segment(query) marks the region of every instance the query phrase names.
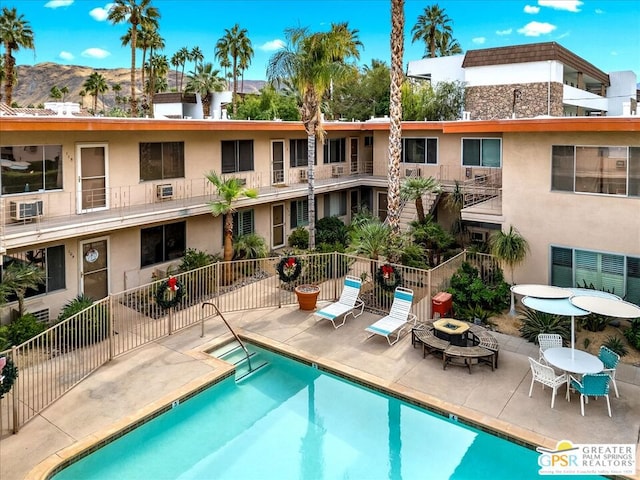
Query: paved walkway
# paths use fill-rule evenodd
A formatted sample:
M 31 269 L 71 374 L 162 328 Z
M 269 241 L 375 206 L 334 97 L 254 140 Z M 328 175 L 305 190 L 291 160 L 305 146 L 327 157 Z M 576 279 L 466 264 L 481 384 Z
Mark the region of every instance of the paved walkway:
M 227 320 L 247 338 L 306 355 L 318 363 L 350 373 L 455 414 L 459 417 L 501 429 L 540 445 L 554 447 L 557 440 L 567 439 L 577 443 L 638 443 L 640 427 L 640 368 L 621 365 L 617 376 L 620 398 L 611 397 L 613 418 L 608 417 L 604 401 L 592 401 L 586 407 L 585 418 L 580 415 L 579 398 L 574 394 L 569 404 L 560 393 L 554 409 L 550 409 L 550 390 L 535 384 L 532 397 L 527 397 L 531 378 L 527 356 L 537 357 L 537 347 L 518 338 L 496 334 L 501 346 L 499 368 L 493 372 L 485 365 L 474 366 L 471 376 L 466 368 L 451 366 L 443 370 L 441 361 L 433 356 L 422 359 L 422 349 L 412 347 L 409 334 L 391 348 L 383 337 L 368 338 L 364 328 L 380 317 L 366 313 L 336 330 L 327 320 L 318 322 L 308 313 L 289 307 L 248 311 L 226 315 Z M 23 479 L 32 471 L 31 479 L 80 444 L 86 444 L 132 421 L 141 411 L 150 412 L 199 385 L 229 371 L 228 365 L 205 354 L 203 350 L 230 337 L 219 318 L 207 321 L 204 338 L 200 338 L 200 326 L 193 327 L 117 358 L 103 367 L 23 427 L 19 434 L 0 438 L 0 478 L 4 480 Z

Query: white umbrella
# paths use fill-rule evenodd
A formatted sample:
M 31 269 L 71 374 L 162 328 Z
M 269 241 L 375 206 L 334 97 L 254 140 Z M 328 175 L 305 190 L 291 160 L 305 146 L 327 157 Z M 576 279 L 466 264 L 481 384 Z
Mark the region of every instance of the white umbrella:
M 575 306 L 593 313 L 619 318 L 640 318 L 640 307 L 634 304 L 622 300 L 618 297 L 612 298 L 599 295 L 594 295 L 595 292 L 590 292 L 592 293 L 570 297 L 570 302 Z
M 514 294 L 536 298 L 557 299 L 568 298 L 573 294 L 571 290 L 565 288 L 553 286 L 537 284 L 522 284 L 518 285 L 511 286 L 511 302 L 510 315 L 515 315 L 515 303 Z

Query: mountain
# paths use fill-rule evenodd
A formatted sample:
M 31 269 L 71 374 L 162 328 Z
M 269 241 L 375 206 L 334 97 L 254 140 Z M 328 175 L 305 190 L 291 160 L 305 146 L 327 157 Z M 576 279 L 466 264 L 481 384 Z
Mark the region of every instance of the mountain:
M 48 62 L 29 66 L 23 65 L 17 67 L 17 74 L 18 82 L 13 91 L 13 101 L 18 103 L 20 107 L 35 106 L 50 101 L 54 101 L 50 94 L 51 88 L 55 86 L 59 88 L 66 86 L 70 92 L 65 97 L 65 101 L 80 103 L 87 107 L 92 107 L 93 97 L 88 94 L 84 97 L 84 103 L 80 95 L 84 83 L 93 72 L 97 72 L 103 76 L 110 89 L 98 98 L 98 108 L 102 110 L 102 101 L 107 108 L 115 106 L 115 93 L 111 87 L 117 84 L 121 85 L 120 97 L 128 97 L 130 92 L 130 69 L 125 68 L 113 69 L 98 69 L 82 66 L 64 65 Z M 244 80 L 244 94 L 258 93 L 267 82 L 261 80 Z M 176 73 L 173 69 L 169 71 L 168 82 L 170 91 L 176 88 Z M 138 71 L 135 78 L 140 81 L 140 71 Z M 187 80 L 185 75 L 183 87 Z M 180 71 L 177 76 L 180 81 Z

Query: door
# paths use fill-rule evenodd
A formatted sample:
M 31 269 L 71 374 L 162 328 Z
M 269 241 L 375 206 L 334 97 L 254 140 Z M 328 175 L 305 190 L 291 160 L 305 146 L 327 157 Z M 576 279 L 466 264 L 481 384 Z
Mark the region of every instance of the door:
M 271 140 L 271 152 L 272 174 L 272 184 L 285 184 L 285 174 L 284 151 L 284 140 Z
M 378 192 L 378 216 L 380 220 L 384 222 L 387 217 L 388 211 L 388 198 L 386 192 Z
M 350 173 L 358 173 L 358 151 L 359 139 L 355 137 L 350 137 Z
M 275 248 L 281 247 L 285 245 L 285 217 L 284 204 L 278 204 L 272 206 L 272 247 Z
M 109 292 L 108 265 L 108 243 L 106 238 L 82 242 L 80 248 L 82 253 L 80 277 L 81 281 L 80 290 L 83 294 L 95 300 L 101 299 L 107 296 Z
M 85 144 L 77 146 L 78 190 L 78 213 L 84 213 L 108 208 L 107 167 L 107 155 L 108 153 L 106 144 Z

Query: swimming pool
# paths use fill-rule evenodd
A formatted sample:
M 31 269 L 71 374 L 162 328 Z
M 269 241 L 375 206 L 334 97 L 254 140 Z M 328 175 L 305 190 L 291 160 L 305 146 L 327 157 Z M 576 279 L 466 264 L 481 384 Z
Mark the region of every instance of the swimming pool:
M 232 378 L 226 379 L 74 463 L 54 476 L 56 480 L 80 479 L 279 479 L 497 479 L 539 479 L 536 452 L 344 380 L 314 368 L 253 346 L 270 365 L 239 384 Z

